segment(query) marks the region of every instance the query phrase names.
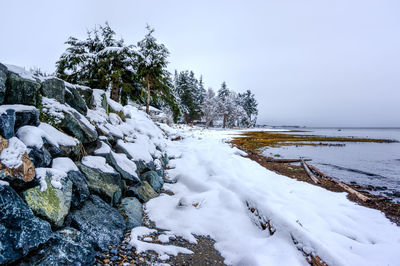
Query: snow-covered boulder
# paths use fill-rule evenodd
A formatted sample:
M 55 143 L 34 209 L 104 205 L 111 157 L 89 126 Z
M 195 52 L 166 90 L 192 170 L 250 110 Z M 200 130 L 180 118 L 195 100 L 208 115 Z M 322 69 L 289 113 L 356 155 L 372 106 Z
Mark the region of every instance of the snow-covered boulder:
M 96 156 L 86 156 L 82 158 L 82 163 L 76 163 L 81 172 L 85 175 L 89 189 L 100 196 L 109 203 L 113 205 L 117 204 L 120 200 L 122 195 L 122 182 L 120 174 L 113 169 L 106 161 L 104 157 Z
M 55 128 L 50 125 L 45 123 L 41 123 L 39 127 L 27 126 L 22 127 L 18 130 L 16 134 L 21 141 L 24 142 L 27 147 L 31 148 L 35 147 L 38 149 L 42 149 L 43 146 L 53 157 L 68 156 L 75 158 L 79 156 L 81 149 L 81 143 L 76 139 L 67 135 L 64 133 L 59 131 Z
M 5 103 L 12 104 L 21 104 L 39 106 L 41 101 L 40 87 L 41 87 L 40 83 L 35 79 L 33 75 L 22 68 L 10 65 L 6 65 L 7 69 L 7 79 L 5 97 Z
M 33 187 L 23 192 L 24 199 L 28 205 L 33 211 L 36 215 L 41 217 L 48 221 L 56 227 L 62 226 L 70 208 L 72 196 L 72 183 L 69 179 L 65 178 L 61 178 L 59 181 L 60 185 L 56 188 L 52 183 L 52 177 L 47 176 L 44 177 L 46 184 L 46 189 L 40 186 Z M 51 170 L 50 172 L 46 172 L 46 174 L 52 174 Z
M 95 253 L 92 245 L 83 239 L 82 234 L 77 230 L 68 226 L 56 232 L 53 236 L 41 249 L 41 250 L 30 255 L 28 259 L 24 261 L 27 265 L 37 265 L 40 260 L 40 265 L 69 265 L 72 263 L 75 265 L 93 265 L 95 262 Z
M 92 244 L 96 249 L 107 250 L 108 246 L 119 244 L 123 237 L 126 225 L 122 216 L 118 211 L 102 200 L 97 195 L 92 195 L 90 199 L 86 201 L 81 209 L 71 211 L 70 216 L 71 222 L 75 225 L 82 234 L 82 238 Z
M 52 233 L 50 224 L 47 222 L 35 217 L 31 209 L 24 202 L 12 188 L 8 186 L 0 185 L 0 264 L 4 265 L 5 264 L 11 263 L 24 256 L 33 249 L 37 248 L 41 244 L 46 242 L 51 237 Z
M 133 197 L 125 197 L 127 198 L 123 198 L 119 207 L 120 212 L 122 212 L 126 218 L 126 221 L 127 229 L 130 230 L 135 227 L 140 226 L 142 223 L 143 217 L 143 213 L 142 204 L 137 198 Z
M 95 127 L 81 114 L 73 108 L 68 105 L 62 104 L 53 99 L 43 97 L 42 102 L 42 116 L 44 121 L 56 127 L 60 128 L 69 135 L 73 136 L 83 143 L 89 143 L 93 142 L 97 139 L 98 135 Z
M 114 168 L 129 185 L 135 184 L 140 182 L 137 171 L 136 164 L 131 160 L 123 153 L 116 153 L 112 151 L 110 146 L 101 140 L 100 147 L 94 151 L 94 154 L 105 158 L 107 163 Z
M 28 150 L 24 143 L 19 140 L 18 138 L 14 137 L 8 140 L 0 137 L 0 180 L 5 180 L 9 182 L 18 187 L 23 186 L 27 182 L 32 181 L 35 176 L 35 168 L 31 160 L 28 155 Z

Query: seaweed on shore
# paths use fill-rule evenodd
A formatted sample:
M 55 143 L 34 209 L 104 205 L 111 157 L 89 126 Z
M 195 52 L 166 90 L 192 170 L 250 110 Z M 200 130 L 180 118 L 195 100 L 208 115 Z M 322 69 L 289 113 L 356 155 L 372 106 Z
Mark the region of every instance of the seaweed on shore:
M 307 134 L 295 134 L 300 131 L 280 132 L 256 131 L 252 131 L 243 133 L 240 137 L 234 137 L 232 143 L 237 145 L 245 149 L 256 150 L 261 148 L 268 147 L 294 146 L 335 146 L 342 145 L 347 142 L 358 142 L 381 143 L 391 143 L 397 141 L 386 139 L 360 138 L 350 137 L 334 137 L 322 136 Z

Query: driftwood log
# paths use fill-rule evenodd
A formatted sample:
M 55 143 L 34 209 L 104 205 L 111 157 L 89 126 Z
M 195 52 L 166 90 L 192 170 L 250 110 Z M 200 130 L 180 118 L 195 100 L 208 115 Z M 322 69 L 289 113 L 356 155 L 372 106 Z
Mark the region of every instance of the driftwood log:
M 301 163 L 307 174 L 313 181 L 314 183 L 318 184 L 320 183 L 318 179 L 311 171 L 303 159 L 301 159 Z
M 370 198 L 366 196 L 352 188 L 336 179 L 328 176 L 317 168 L 316 167 L 309 164 L 305 163 L 306 166 L 317 174 L 321 176 L 330 181 L 335 183 L 341 187 L 346 191 L 354 195 L 364 202 L 366 202 L 370 200 Z
M 267 158 L 266 161 L 267 162 L 284 163 L 290 163 L 301 162 L 301 159 L 279 159 Z M 311 161 L 311 159 L 304 159 L 304 161 Z

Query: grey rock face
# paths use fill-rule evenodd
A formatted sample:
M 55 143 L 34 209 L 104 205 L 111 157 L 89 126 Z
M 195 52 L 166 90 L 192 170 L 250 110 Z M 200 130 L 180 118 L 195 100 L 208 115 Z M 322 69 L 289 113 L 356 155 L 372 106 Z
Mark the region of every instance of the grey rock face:
M 7 72 L 7 68 L 3 65 L 0 62 L 0 104 L 3 104 L 4 100 L 4 97 L 6 89 Z
M 86 103 L 80 94 L 78 90 L 77 90 L 73 87 L 68 87 L 65 91 L 65 102 L 68 104 L 80 113 L 84 115 L 88 114 L 87 113 L 87 108 Z
M 150 185 L 155 191 L 160 191 L 164 183 L 164 182 L 161 176 L 160 177 L 156 171 L 150 171 L 145 173 L 141 176 L 141 178 L 143 181 L 147 181 Z
M 98 194 L 101 197 L 106 201 L 113 205 L 117 204 L 120 200 L 122 195 L 122 187 L 121 176 L 116 172 L 113 173 L 103 172 L 98 169 L 88 167 L 78 162 L 77 165 L 86 178 L 87 184 L 91 192 Z
M 10 109 L 11 110 L 6 110 L 6 113 L 1 114 L 0 117 L 0 135 L 4 137 L 5 139 L 9 139 L 13 137 L 14 135 L 15 115 L 15 111 Z
M 66 174 L 68 174 L 68 178 L 72 183 L 73 184 L 72 189 L 72 201 L 71 203 L 72 207 L 76 208 L 80 208 L 85 201 L 90 197 L 90 194 L 89 189 L 86 182 L 85 177 L 81 172 L 77 171 L 70 171 Z
M 126 197 L 128 198 L 123 198 L 119 207 L 119 210 L 127 217 L 126 219 L 127 229 L 130 230 L 135 227 L 139 226 L 142 224 L 143 216 L 143 212 L 142 205 L 138 199 L 133 197 Z
M 26 255 L 28 252 L 49 240 L 52 234 L 51 228 L 49 223 L 34 216 L 31 210 L 10 186 L 0 186 L 0 264 L 12 263 L 14 261 Z
M 52 265 L 93 265 L 95 262 L 95 253 L 92 245 L 83 239 L 82 234 L 77 230 L 71 227 L 67 227 L 55 233 L 53 238 L 46 243 L 44 247 L 34 254 L 30 255 L 21 265 L 39 265 L 43 266 Z
M 42 84 L 42 88 L 41 89 L 42 95 L 48 98 L 53 98 L 57 100 L 57 101 L 61 103 L 65 103 L 65 82 L 57 78 L 46 79 Z
M 93 245 L 95 249 L 106 250 L 109 245 L 117 245 L 122 241 L 126 225 L 122 216 L 119 212 L 95 195 L 92 195 L 89 200 L 86 201 L 81 209 L 72 211 L 70 215 L 71 224 L 81 232 L 82 238 Z
M 6 84 L 5 103 L 12 104 L 21 104 L 39 106 L 41 102 L 40 85 L 39 83 L 32 80 L 25 79 L 12 72 L 8 72 L 7 80 Z

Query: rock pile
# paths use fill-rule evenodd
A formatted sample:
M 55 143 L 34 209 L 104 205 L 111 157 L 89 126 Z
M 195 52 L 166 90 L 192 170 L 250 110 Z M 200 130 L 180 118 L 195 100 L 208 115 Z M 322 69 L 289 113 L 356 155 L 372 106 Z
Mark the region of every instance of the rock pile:
M 105 250 L 111 245 L 118 245 L 123 239 L 125 230 L 141 225 L 143 215 L 142 204 L 157 196 L 163 185 L 164 169 L 168 163 L 168 157 L 165 151 L 167 138 L 164 132 L 144 113 L 133 106 L 123 106 L 109 98 L 106 92 L 82 86 L 70 84 L 54 77 L 37 77 L 18 67 L 0 64 L 0 264 L 20 263 L 25 264 L 78 264 L 89 265 L 95 263 L 95 250 Z

